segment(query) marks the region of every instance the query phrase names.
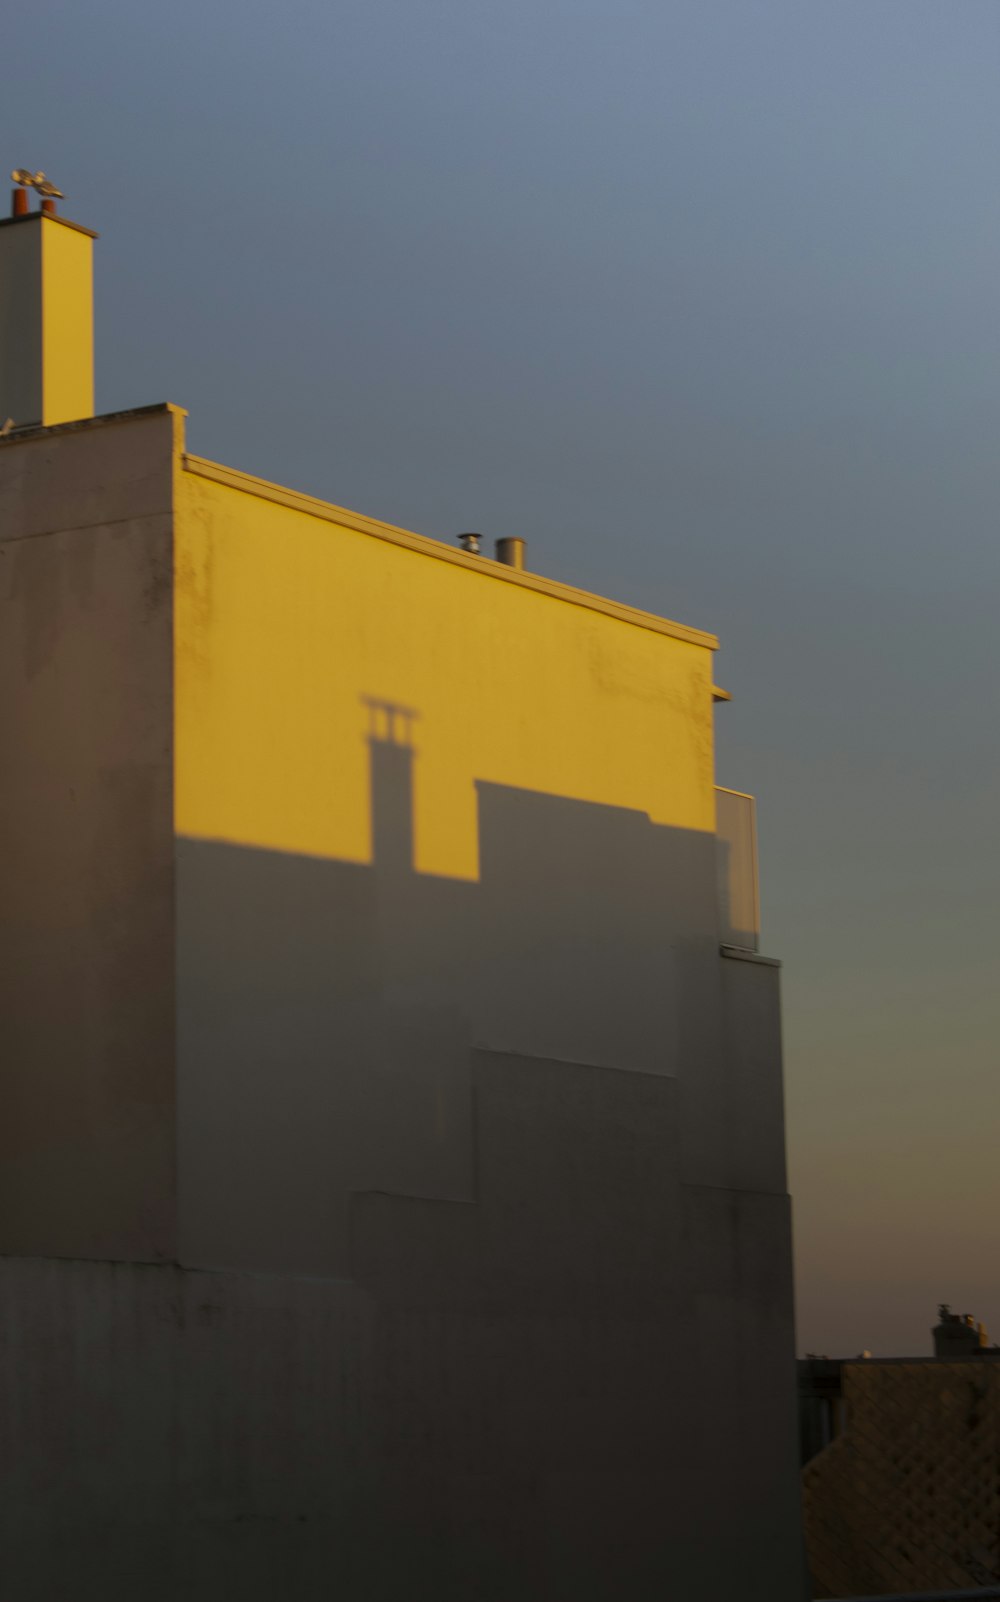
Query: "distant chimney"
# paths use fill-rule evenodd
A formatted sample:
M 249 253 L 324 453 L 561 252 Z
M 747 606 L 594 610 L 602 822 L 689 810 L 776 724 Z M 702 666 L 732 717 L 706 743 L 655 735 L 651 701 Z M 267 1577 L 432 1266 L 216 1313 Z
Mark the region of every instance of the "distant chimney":
M 522 571 L 525 566 L 525 542 L 523 538 L 517 537 L 504 537 L 496 540 L 495 545 L 496 560 L 500 563 Z
M 477 532 L 464 532 L 457 536 L 459 542 L 462 546 L 463 550 L 469 554 L 480 554 L 481 549 L 480 542 L 482 536 Z
M 988 1345 L 988 1336 L 984 1323 L 977 1323 L 971 1314 L 960 1315 L 952 1313 L 948 1304 L 940 1304 L 939 1309 L 939 1321 L 933 1332 L 935 1357 L 944 1359 L 975 1355 Z
M 93 324 L 92 247 L 96 234 L 47 210 L 27 211 L 27 194 L 24 188 L 15 192 L 11 217 L 0 220 L 0 419 L 10 417 L 16 426 L 49 425 L 93 416 Z

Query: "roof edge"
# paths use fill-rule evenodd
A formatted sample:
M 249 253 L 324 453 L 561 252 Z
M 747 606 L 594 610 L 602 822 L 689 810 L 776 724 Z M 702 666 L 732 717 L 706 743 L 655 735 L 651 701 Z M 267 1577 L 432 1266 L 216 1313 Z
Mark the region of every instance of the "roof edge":
M 57 224 L 83 234 L 95 240 L 101 237 L 97 232 L 58 213 L 35 210 L 13 216 L 0 217 L 0 228 L 25 224 L 37 221 Z
M 514 584 L 614 618 L 618 620 L 710 650 L 718 649 L 717 636 L 531 572 L 512 568 L 485 556 L 475 556 L 427 536 L 417 534 L 187 453 L 182 458 L 182 466 L 190 474 L 318 518 L 357 533 L 361 533 L 505 583 Z
M 52 424 L 31 423 L 13 427 L 6 435 L 0 436 L 0 447 L 32 441 L 48 437 L 114 425 L 159 414 L 171 414 L 184 419 L 189 415 L 185 409 L 169 402 L 162 402 L 139 407 Z

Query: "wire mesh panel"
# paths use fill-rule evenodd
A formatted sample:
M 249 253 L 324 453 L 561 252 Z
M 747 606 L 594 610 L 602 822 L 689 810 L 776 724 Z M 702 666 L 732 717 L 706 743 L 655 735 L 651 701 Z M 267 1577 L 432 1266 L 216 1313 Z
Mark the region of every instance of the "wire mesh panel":
M 912 1597 L 998 1595 L 1000 1559 L 1000 1364 L 985 1358 L 951 1362 L 854 1362 L 841 1366 L 848 1428 L 807 1464 L 803 1472 L 804 1523 L 813 1598 Z

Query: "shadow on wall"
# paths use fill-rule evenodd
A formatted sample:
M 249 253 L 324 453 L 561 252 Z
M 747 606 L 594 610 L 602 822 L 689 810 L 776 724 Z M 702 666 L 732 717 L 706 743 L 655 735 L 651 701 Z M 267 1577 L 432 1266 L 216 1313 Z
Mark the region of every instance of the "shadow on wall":
M 472 1111 L 471 1049 L 671 1076 L 695 1058 L 703 1075 L 718 1058 L 718 942 L 713 835 L 652 824 L 645 814 L 485 783 L 477 785 L 481 872 L 474 883 L 413 873 L 413 710 L 369 702 L 373 863 L 361 865 L 187 839 L 178 840 L 178 975 L 181 1256 L 188 1263 L 340 1274 L 349 1272 L 349 1197 L 359 1190 L 472 1200 L 477 1193 Z
M 11 1594 L 26 1597 L 321 1599 L 336 1594 L 371 1602 L 662 1602 L 662 1598 L 800 1602 L 788 1201 L 784 1184 L 774 971 L 718 957 L 713 836 L 651 825 L 645 815 L 486 784 L 479 785 L 480 882 L 413 873 L 412 750 L 401 723 L 370 738 L 373 864 L 328 861 L 184 839 L 177 842 L 178 1150 L 182 1264 L 215 1273 L 104 1263 L 7 1262 L 3 1306 L 17 1307 L 11 1372 L 18 1399 L 17 1487 L 0 1512 L 17 1535 Z

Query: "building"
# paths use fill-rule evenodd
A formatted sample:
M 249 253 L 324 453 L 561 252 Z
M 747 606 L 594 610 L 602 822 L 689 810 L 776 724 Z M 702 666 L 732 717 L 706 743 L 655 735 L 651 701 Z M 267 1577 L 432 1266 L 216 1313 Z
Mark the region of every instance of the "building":
M 1000 1363 L 1000 1349 L 988 1346 L 984 1327 L 968 1315 L 955 1315 L 943 1304 L 934 1332 L 934 1358 L 834 1360 L 810 1357 L 799 1364 L 805 1533 L 815 1598 L 922 1593 L 1000 1594 L 1000 1470 Z
M 91 236 L 52 214 L 23 213 L 0 225 L 0 411 L 14 420 L 0 444 L 3 896 L 0 1001 L 5 1104 L 0 1241 L 10 1437 L 3 1511 L 9 1594 L 27 1598 L 323 1598 L 546 1602 L 610 1597 L 800 1602 L 802 1577 L 777 965 L 757 954 L 751 803 L 713 786 L 713 637 L 466 550 L 404 532 L 189 455 L 174 406 L 93 418 L 87 304 Z

